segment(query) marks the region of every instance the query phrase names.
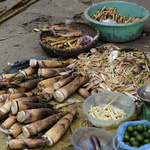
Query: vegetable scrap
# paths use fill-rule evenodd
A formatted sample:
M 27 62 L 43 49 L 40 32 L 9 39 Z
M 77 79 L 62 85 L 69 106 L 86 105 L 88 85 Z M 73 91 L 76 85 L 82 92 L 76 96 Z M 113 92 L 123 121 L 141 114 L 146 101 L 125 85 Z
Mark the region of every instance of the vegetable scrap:
M 100 22 L 112 23 L 116 23 L 120 24 L 125 23 L 129 23 L 138 21 L 143 18 L 139 17 L 131 18 L 133 17 L 127 17 L 122 15 L 117 12 L 117 8 L 116 7 L 108 8 L 105 6 L 103 8 L 98 10 L 95 14 L 92 15 L 92 19 L 96 20 Z
M 42 29 L 43 33 L 45 30 L 48 34 L 47 37 L 43 37 L 42 40 L 42 42 L 54 48 L 59 48 L 64 49 L 62 48 L 68 49 L 80 47 L 87 44 L 91 43 L 94 39 L 94 38 L 88 35 L 84 35 L 84 34 L 80 29 L 76 23 L 74 21 L 74 25 L 73 26 L 69 26 L 65 24 L 54 25 L 50 27 L 47 29 Z
M 145 85 L 150 83 L 150 57 L 147 53 L 143 52 L 135 51 L 126 52 L 124 51 L 120 51 L 120 48 L 112 44 L 105 44 L 107 45 L 97 46 L 95 50 L 92 49 L 93 53 L 83 53 L 79 55 L 78 54 L 78 59 L 74 59 L 74 61 L 67 67 L 78 70 L 78 73 L 84 72 L 88 74 L 89 74 L 90 78 L 89 82 L 83 86 L 84 90 L 82 90 L 84 94 L 83 95 L 85 96 L 90 94 L 90 95 L 98 92 L 107 91 L 116 91 L 121 92 L 129 96 L 134 100 L 137 100 L 137 90 L 140 86 Z

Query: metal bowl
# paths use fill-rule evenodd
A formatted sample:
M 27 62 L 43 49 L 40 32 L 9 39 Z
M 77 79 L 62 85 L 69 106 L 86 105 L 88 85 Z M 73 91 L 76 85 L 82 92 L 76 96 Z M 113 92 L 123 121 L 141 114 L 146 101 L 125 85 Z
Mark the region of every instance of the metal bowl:
M 150 84 L 142 86 L 137 90 L 137 93 L 141 101 L 145 103 L 146 105 L 150 105 Z
M 49 54 L 49 55 L 53 57 L 53 56 L 60 57 L 58 56 L 65 58 L 73 57 L 74 58 L 78 56 L 78 54 L 83 53 L 89 52 L 91 48 L 95 47 L 99 39 L 99 36 L 100 34 L 98 29 L 91 25 L 83 22 L 76 22 L 76 23 L 80 29 L 83 33 L 84 35 L 88 35 L 94 38 L 94 40 L 90 43 L 80 47 L 74 48 L 70 48 L 66 49 L 62 48 L 56 48 L 52 47 L 49 45 L 42 42 L 42 38 L 44 38 L 51 35 L 50 34 L 49 32 L 41 32 L 40 37 L 40 38 L 39 42 L 44 51 Z

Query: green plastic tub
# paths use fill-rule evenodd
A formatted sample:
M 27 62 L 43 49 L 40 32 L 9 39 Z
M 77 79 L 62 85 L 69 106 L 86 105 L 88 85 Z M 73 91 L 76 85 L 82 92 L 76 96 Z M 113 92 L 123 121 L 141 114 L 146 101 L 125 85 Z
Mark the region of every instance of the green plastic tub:
M 87 8 L 84 13 L 85 18 L 92 24 L 100 31 L 100 40 L 108 42 L 112 42 L 116 43 L 127 42 L 137 39 L 141 34 L 142 33 L 144 24 L 147 19 L 148 19 L 149 15 L 149 11 L 143 7 L 136 4 L 127 2 L 119 1 L 110 1 L 108 2 L 104 2 L 95 4 Z M 102 8 L 105 6 L 109 8 L 111 7 L 115 7 L 117 8 L 117 12 L 124 16 L 129 17 L 143 17 L 139 21 L 130 23 L 117 24 L 113 24 L 103 23 L 95 20 L 90 17 L 97 12 L 97 10 Z

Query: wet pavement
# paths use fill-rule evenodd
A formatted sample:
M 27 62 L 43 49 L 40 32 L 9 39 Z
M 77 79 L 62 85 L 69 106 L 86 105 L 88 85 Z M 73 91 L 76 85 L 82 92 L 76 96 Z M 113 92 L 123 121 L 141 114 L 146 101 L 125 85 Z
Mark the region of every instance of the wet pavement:
M 100 2 L 104 2 L 104 0 L 40 0 L 38 1 L 8 20 L 1 24 L 0 25 L 0 69 L 1 71 L 6 67 L 8 63 L 11 63 L 32 57 L 39 56 L 45 56 L 49 57 L 42 49 L 39 43 L 39 38 L 40 32 L 34 29 L 39 29 L 43 28 L 48 25 L 52 25 L 58 23 L 67 19 L 74 19 L 79 21 L 83 21 L 87 22 L 84 17 L 83 13 L 87 7 L 93 4 Z M 149 17 L 145 24 L 144 29 L 144 34 L 136 40 L 127 43 L 115 44 L 119 46 L 119 47 L 134 48 L 141 51 L 150 51 L 150 19 Z M 137 0 L 124 0 L 127 2 L 132 2 L 142 6 L 149 10 L 150 10 L 150 0 L 144 0 L 141 1 Z M 19 0 L 6 0 L 0 3 L 0 8 L 5 7 L 10 7 Z M 99 41 L 100 44 L 103 44 L 104 42 Z

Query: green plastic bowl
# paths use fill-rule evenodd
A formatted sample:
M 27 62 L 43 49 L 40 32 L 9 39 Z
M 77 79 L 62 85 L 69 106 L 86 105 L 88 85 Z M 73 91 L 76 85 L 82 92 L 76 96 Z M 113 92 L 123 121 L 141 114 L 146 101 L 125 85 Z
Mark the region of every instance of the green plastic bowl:
M 141 34 L 142 33 L 144 24 L 147 19 L 148 19 L 149 15 L 149 11 L 143 7 L 136 4 L 127 2 L 119 1 L 111 1 L 109 2 L 104 2 L 95 4 L 87 8 L 84 13 L 85 18 L 92 24 L 100 31 L 100 40 L 108 42 L 117 42 L 115 43 L 128 42 L 137 39 Z M 96 14 L 97 10 L 102 8 L 105 6 L 109 8 L 112 7 L 116 7 L 118 12 L 119 13 L 124 16 L 129 17 L 143 17 L 139 21 L 130 23 L 117 24 L 113 24 L 103 23 L 95 20 L 90 17 L 94 14 Z

